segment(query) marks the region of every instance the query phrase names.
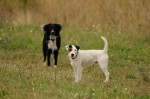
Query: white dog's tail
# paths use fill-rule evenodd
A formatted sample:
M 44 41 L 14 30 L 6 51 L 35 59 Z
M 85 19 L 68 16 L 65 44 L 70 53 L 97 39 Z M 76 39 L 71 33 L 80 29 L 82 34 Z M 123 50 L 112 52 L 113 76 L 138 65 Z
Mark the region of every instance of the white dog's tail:
M 106 52 L 108 51 L 108 43 L 106 39 L 106 37 L 105 39 L 102 35 L 101 38 L 103 40 L 105 45 L 104 46 L 104 47 L 103 51 Z

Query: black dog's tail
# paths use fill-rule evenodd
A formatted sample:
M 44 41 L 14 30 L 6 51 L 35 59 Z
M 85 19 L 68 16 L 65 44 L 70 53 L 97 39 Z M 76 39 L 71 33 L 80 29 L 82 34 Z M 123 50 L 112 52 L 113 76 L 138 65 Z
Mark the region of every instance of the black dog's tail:
M 108 43 L 106 39 L 106 37 L 105 39 L 102 35 L 101 38 L 104 42 L 105 43 L 103 51 L 106 52 L 108 51 Z

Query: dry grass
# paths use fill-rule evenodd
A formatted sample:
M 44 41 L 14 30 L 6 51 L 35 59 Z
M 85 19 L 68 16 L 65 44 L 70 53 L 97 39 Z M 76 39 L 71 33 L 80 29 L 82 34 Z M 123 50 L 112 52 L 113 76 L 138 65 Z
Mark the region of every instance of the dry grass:
M 61 23 L 66 25 L 66 24 L 78 27 L 89 28 L 93 27 L 91 26 L 96 26 L 101 31 L 110 31 L 115 30 L 119 31 L 136 32 L 149 33 L 150 19 L 150 1 L 146 0 L 108 0 L 110 1 L 102 0 L 93 0 L 95 1 L 87 0 L 79 0 L 81 1 L 73 0 L 31 0 L 33 1 L 25 0 L 15 0 L 15 2 L 11 0 L 1 0 L 0 5 L 0 9 L 1 13 L 0 17 L 3 19 L 4 18 L 8 18 L 13 20 L 17 23 L 26 24 L 32 23 L 33 24 L 41 24 L 51 22 L 56 22 Z

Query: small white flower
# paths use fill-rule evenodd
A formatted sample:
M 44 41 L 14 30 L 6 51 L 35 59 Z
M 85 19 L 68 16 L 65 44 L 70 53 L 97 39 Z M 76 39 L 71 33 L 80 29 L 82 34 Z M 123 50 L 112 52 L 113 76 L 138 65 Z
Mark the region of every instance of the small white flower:
M 30 33 L 34 32 L 32 31 L 34 30 L 30 30 Z
M 92 26 L 93 27 L 95 27 L 94 23 Z
M 92 93 L 93 97 L 95 94 L 96 93 Z
M 0 29 L 1 32 L 3 32 L 3 29 Z
M 87 93 L 84 94 L 87 95 Z
M 80 94 L 77 93 L 73 96 L 76 97 Z
M 127 89 L 129 88 L 125 88 L 125 91 L 129 90 Z
M 2 35 L 5 36 L 4 32 Z
M 11 22 L 15 25 L 16 25 L 16 22 L 15 21 Z

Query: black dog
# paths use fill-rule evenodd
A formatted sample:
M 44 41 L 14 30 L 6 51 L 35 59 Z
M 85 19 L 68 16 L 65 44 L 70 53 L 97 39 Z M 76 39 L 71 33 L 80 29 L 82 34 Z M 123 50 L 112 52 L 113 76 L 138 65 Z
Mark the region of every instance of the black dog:
M 59 24 L 53 24 L 49 23 L 51 24 L 47 24 L 43 26 L 44 33 L 43 44 L 43 51 L 44 61 L 44 65 L 46 65 L 46 58 L 47 60 L 47 65 L 50 66 L 50 58 L 51 54 L 54 54 L 54 64 L 55 68 L 57 65 L 57 61 L 60 47 L 61 43 L 60 30 L 61 32 L 61 25 Z

